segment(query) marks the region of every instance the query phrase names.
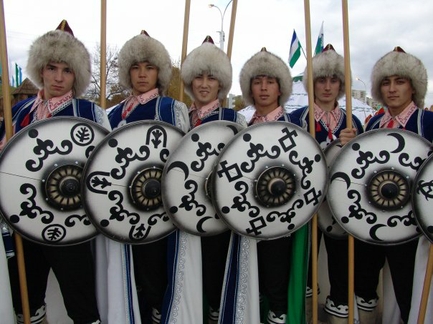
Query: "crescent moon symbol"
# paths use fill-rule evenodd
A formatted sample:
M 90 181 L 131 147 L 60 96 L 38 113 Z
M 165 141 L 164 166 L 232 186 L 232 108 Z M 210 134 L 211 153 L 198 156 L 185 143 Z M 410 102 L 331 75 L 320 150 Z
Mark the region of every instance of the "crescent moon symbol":
M 392 153 L 396 153 L 400 152 L 404 149 L 405 145 L 405 141 L 402 135 L 397 133 L 391 133 L 387 135 L 390 136 L 397 138 L 398 145 L 396 149 L 390 152 Z
M 205 221 L 212 218 L 211 216 L 206 216 L 208 217 L 204 217 L 199 220 L 196 227 L 197 231 L 201 233 L 205 233 L 206 232 L 203 228 L 203 225 Z
M 175 168 L 178 168 L 182 170 L 185 176 L 184 175 L 184 179 L 185 181 L 188 177 L 189 175 L 189 170 L 186 164 L 180 161 L 178 161 L 171 163 L 167 168 L 167 173 L 171 170 Z
M 346 183 L 347 188 L 349 188 L 351 183 L 350 180 L 349 176 L 346 173 L 342 172 L 335 172 L 337 173 L 333 174 L 330 180 L 331 180 L 330 182 L 334 181 L 335 179 L 340 178 Z
M 373 226 L 370 230 L 370 234 L 371 238 L 372 238 L 376 241 L 381 242 L 384 240 L 379 239 L 379 238 L 376 233 L 380 228 L 385 227 L 386 227 L 386 225 L 380 224 Z

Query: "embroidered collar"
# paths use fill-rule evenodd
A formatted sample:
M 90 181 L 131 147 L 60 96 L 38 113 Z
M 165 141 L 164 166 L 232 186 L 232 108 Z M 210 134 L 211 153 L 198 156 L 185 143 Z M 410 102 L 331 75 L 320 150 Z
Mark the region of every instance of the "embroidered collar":
M 330 111 L 326 111 L 316 104 L 314 104 L 314 118 L 318 123 L 321 119 L 326 125 L 335 124 L 338 122 L 341 117 L 342 113 L 338 103 L 337 102 L 337 106 L 334 109 Z
M 264 122 L 277 121 L 280 117 L 284 115 L 285 112 L 284 109 L 280 106 L 278 107 L 266 115 L 265 116 L 261 116 L 256 113 L 258 112 L 255 112 L 250 122 L 250 126 L 251 125 Z
M 401 113 L 394 117 L 391 115 L 388 109 L 386 109 L 384 114 L 380 121 L 379 127 L 382 128 L 386 126 L 392 119 L 395 123 L 396 127 L 401 126 L 405 128 L 407 123 L 409 119 L 412 115 L 417 109 L 417 107 L 413 101 L 401 112 Z
M 159 96 L 159 92 L 157 88 L 156 88 L 144 93 L 137 96 L 133 95 L 129 96 L 125 101 L 125 103 L 122 110 L 122 119 L 126 119 L 135 109 L 139 104 L 143 105 Z
M 200 108 L 196 107 L 195 102 L 192 105 L 189 110 L 190 113 L 196 113 L 198 118 L 201 119 L 203 119 L 210 115 L 213 111 L 217 110 L 220 106 L 219 100 L 217 99 L 210 103 Z
M 70 105 L 73 98 L 72 90 L 62 96 L 58 97 L 54 97 L 44 101 L 44 91 L 42 88 L 38 93 L 35 101 L 30 111 L 30 113 L 34 111 L 36 112 L 34 119 L 39 120 L 53 116 L 66 107 Z

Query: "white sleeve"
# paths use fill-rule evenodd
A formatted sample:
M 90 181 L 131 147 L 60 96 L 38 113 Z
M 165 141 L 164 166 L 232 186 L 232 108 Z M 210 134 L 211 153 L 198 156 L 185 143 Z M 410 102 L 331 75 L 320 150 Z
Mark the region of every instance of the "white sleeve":
M 95 104 L 94 106 L 96 119 L 96 122 L 105 128 L 109 131 L 113 130 L 112 129 L 109 121 L 108 116 L 105 110 L 106 109 L 104 109 L 100 107 Z
M 183 103 L 179 101 L 176 100 L 175 103 L 174 107 L 175 117 L 175 126 L 179 127 L 180 129 L 186 133 L 190 130 L 190 124 L 187 106 Z

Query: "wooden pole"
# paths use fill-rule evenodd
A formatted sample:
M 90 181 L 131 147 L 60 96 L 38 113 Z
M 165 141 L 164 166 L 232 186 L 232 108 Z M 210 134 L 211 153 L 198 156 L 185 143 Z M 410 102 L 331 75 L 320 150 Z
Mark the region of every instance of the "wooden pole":
M 231 59 L 233 44 L 234 33 L 236 17 L 237 7 L 237 0 L 233 0 L 232 3 L 232 7 L 230 25 L 229 36 L 227 48 L 227 55 L 230 61 L 231 61 Z M 226 97 L 225 99 L 221 101 L 221 104 L 224 108 L 226 105 Z
M 417 323 L 420 324 L 424 324 L 425 322 L 425 318 L 427 307 L 429 296 L 431 282 L 433 269 L 433 245 L 431 244 L 430 243 L 429 253 L 424 282 L 422 295 L 418 317 L 418 319 Z
M 231 61 L 231 59 L 233 44 L 234 33 L 236 17 L 237 9 L 237 0 L 233 0 L 232 4 L 232 8 L 230 25 L 229 36 L 227 48 L 227 55 Z
M 304 0 L 305 25 L 307 61 L 307 76 L 308 82 L 307 86 L 308 90 L 309 116 L 309 131 L 312 137 L 315 138 L 314 104 L 314 86 L 312 62 L 311 30 L 310 4 L 308 0 Z M 312 271 L 312 320 L 314 324 L 318 324 L 318 293 L 317 289 L 318 285 L 318 241 L 317 237 L 318 231 L 318 227 L 317 214 L 315 214 L 312 219 L 311 226 L 312 240 L 311 245 L 312 265 L 311 263 Z
M 352 128 L 352 105 L 351 82 L 350 50 L 349 41 L 349 36 L 348 7 L 347 0 L 342 0 L 343 18 L 344 53 L 345 83 L 346 108 L 347 120 L 347 128 Z M 355 307 L 354 295 L 354 237 L 350 235 L 348 237 L 348 323 L 354 323 L 354 305 Z
M 106 0 L 101 0 L 101 24 L 100 47 L 100 107 L 106 110 L 106 17 L 107 7 Z
M 183 40 L 182 46 L 181 61 L 181 66 L 184 61 L 186 57 L 187 53 L 187 47 L 189 30 L 189 26 L 190 6 L 190 0 L 186 0 L 185 3 L 184 21 Z M 180 80 L 180 92 L 179 97 L 181 102 L 183 102 L 184 98 L 184 85 L 182 80 Z
M 3 96 L 4 118 L 6 136 L 6 140 L 9 140 L 13 135 L 12 115 L 10 91 L 9 86 L 8 60 L 6 38 L 6 33 L 4 9 L 3 0 L 0 0 L 1 3 L 0 8 L 0 45 L 1 53 L 2 75 L 2 90 Z M 30 311 L 28 297 L 28 293 L 26 275 L 24 256 L 22 240 L 21 236 L 15 232 L 14 235 L 19 278 L 22 308 L 24 323 L 26 324 L 30 324 Z

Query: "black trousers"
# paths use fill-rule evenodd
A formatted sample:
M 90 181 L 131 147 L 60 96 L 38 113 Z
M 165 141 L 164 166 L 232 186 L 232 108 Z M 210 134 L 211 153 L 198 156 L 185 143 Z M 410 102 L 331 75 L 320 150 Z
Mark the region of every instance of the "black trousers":
M 143 309 L 143 305 L 147 305 L 161 312 L 162 305 L 168 282 L 167 275 L 167 249 L 168 239 L 167 237 L 151 243 L 140 245 L 132 245 L 135 277 L 137 287 L 137 291 L 140 304 L 140 310 L 142 319 L 149 316 L 144 314 L 152 309 L 147 310 Z
M 348 238 L 343 238 L 339 239 L 324 235 L 320 229 L 318 229 L 318 247 L 320 247 L 321 238 L 323 236 L 327 252 L 328 274 L 330 289 L 329 298 L 337 305 L 348 305 Z M 312 256 L 310 252 L 310 259 L 307 286 L 312 288 Z M 320 267 L 317 272 L 323 271 Z
M 231 233 L 231 231 L 226 231 L 226 232 L 213 236 L 201 238 L 202 250 L 202 259 L 203 285 L 204 293 L 208 301 L 209 306 L 216 310 L 220 308 L 220 303 L 222 288 L 224 277 L 226 260 Z
M 76 324 L 85 324 L 97 321 L 99 317 L 97 306 L 95 290 L 95 285 L 94 262 L 91 250 L 91 243 L 89 242 L 71 246 L 61 247 L 55 247 L 42 245 L 23 239 L 23 243 L 26 273 L 29 300 L 30 312 L 32 315 L 45 304 L 45 296 L 49 271 L 52 269 L 58 281 L 68 315 Z M 22 308 L 20 292 L 20 287 L 16 257 L 9 259 L 9 268 L 13 300 L 13 303 L 16 313 L 22 313 Z
M 269 301 L 269 308 L 275 313 L 286 313 L 287 311 L 288 300 L 287 296 L 288 292 L 288 286 L 290 271 L 290 261 L 292 249 L 292 237 L 285 237 L 277 239 L 259 242 L 257 246 L 258 252 L 259 285 L 260 293 L 267 297 Z
M 391 246 L 381 246 L 369 244 L 358 241 L 355 242 L 355 291 L 356 295 L 365 299 L 369 300 L 377 297 L 376 291 L 379 280 L 380 271 L 383 267 L 386 259 L 388 261 L 397 302 L 399 306 L 402 320 L 407 323 L 411 306 L 411 302 L 413 281 L 415 258 L 418 243 L 418 239 L 403 244 Z

